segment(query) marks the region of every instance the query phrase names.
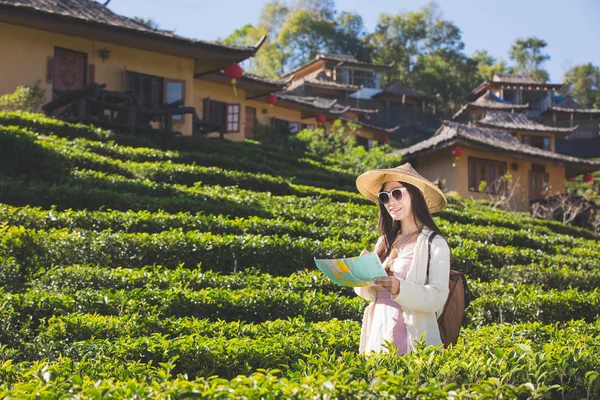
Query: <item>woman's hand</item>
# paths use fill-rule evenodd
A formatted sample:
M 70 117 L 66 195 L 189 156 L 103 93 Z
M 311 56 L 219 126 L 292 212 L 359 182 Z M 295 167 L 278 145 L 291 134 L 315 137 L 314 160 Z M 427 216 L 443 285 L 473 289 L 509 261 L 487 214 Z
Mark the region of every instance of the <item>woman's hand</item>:
M 364 249 L 360 254 L 360 256 L 366 255 L 370 253 L 370 251 L 366 249 Z
M 399 279 L 393 276 L 387 276 L 389 277 L 374 278 L 374 284 L 382 287 L 389 291 L 395 298 L 399 293 L 400 287 L 400 283 Z

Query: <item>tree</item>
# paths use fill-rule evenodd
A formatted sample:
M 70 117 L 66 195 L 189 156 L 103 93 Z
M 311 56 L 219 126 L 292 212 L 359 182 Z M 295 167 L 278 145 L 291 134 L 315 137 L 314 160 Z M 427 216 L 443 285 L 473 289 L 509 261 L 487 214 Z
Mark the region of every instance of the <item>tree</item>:
M 513 73 L 513 69 L 505 65 L 504 61 L 497 61 L 494 57 L 489 54 L 487 50 L 477 50 L 471 58 L 477 65 L 477 75 L 479 81 L 491 80 L 495 74 L 508 74 Z
M 567 94 L 571 95 L 576 102 L 588 108 L 600 108 L 600 68 L 590 63 L 574 66 L 564 74 L 563 80 L 567 90 Z
M 358 14 L 343 12 L 338 14 L 334 7 L 334 0 L 298 0 L 289 6 L 277 1 L 269 1 L 263 8 L 257 25 L 248 24 L 235 31 L 223 41 L 228 44 L 250 45 L 255 43 L 263 35 L 267 35 L 267 40 L 252 60 L 248 63 L 250 71 L 262 76 L 275 77 L 308 61 L 320 53 L 328 53 L 349 54 L 366 61 L 370 61 L 371 49 L 367 40 L 362 18 Z
M 332 53 L 341 54 L 354 55 L 358 60 L 365 61 L 371 61 L 372 49 L 368 41 L 362 17 L 356 13 L 342 12 L 336 18 L 336 32 L 328 46 L 328 51 Z
M 518 72 L 522 74 L 529 74 L 535 81 L 544 83 L 548 81 L 549 76 L 548 72 L 544 69 L 542 67 L 545 62 L 551 58 L 548 54 L 543 53 L 544 48 L 547 46 L 547 42 L 541 39 L 534 37 L 530 37 L 525 39 L 517 39 L 511 47 L 510 50 L 510 59 L 516 61 L 517 65 L 516 67 Z
M 247 67 L 248 71 L 257 75 L 277 79 L 284 73 L 284 67 L 289 55 L 286 50 L 277 39 L 284 24 L 289 11 L 288 7 L 277 1 L 270 1 L 265 4 L 260 14 L 258 24 L 255 26 L 251 24 L 247 24 L 236 30 L 222 41 L 226 44 L 230 44 L 250 46 L 256 44 L 259 39 L 265 34 L 268 38 L 254 57 L 247 61 Z
M 463 53 L 464 46 L 459 28 L 451 22 L 443 19 L 437 3 L 432 2 L 416 12 L 407 12 L 394 15 L 382 14 L 374 32 L 370 37 L 375 49 L 375 61 L 383 63 L 395 62 L 395 68 L 389 79 L 398 79 L 405 84 L 423 92 L 436 97 L 436 109 L 447 112 L 454 110 L 462 103 L 472 87 L 478 84 L 477 64 Z
M 313 59 L 318 53 L 328 52 L 329 46 L 332 42 L 337 32 L 336 25 L 334 20 L 324 18 L 319 14 L 310 11 L 305 9 L 299 8 L 294 11 L 287 19 L 279 35 L 279 41 L 284 48 L 286 48 L 290 55 L 290 62 L 294 65 L 299 65 Z

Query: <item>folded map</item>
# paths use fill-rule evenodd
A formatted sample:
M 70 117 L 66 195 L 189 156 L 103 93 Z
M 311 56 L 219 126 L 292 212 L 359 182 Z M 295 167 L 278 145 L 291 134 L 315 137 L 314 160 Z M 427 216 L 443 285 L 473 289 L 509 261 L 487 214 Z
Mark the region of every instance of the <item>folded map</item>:
M 330 279 L 339 285 L 344 286 L 355 287 L 372 285 L 375 278 L 388 276 L 387 275 L 376 253 L 370 253 L 366 255 L 348 258 L 330 259 L 314 259 L 316 266 Z

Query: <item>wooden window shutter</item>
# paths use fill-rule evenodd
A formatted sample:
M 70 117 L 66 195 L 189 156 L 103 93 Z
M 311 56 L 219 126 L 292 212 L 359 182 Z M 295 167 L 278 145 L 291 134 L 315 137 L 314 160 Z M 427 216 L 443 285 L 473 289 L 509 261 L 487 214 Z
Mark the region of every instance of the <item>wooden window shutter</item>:
M 95 82 L 95 65 L 93 64 L 89 64 L 88 67 L 88 83 L 93 82 Z
M 46 62 L 46 83 L 53 83 L 54 67 L 54 60 L 53 56 L 48 56 Z

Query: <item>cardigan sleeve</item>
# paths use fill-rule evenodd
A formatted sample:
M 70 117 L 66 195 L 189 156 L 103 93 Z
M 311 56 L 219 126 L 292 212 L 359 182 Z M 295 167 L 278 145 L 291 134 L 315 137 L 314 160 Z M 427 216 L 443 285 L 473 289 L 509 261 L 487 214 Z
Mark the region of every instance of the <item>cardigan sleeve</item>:
M 420 285 L 404 280 L 400 280 L 400 288 L 399 293 L 394 299 L 404 310 L 423 313 L 434 313 L 443 308 L 448 296 L 449 290 L 450 258 L 450 250 L 445 240 L 442 237 L 438 236 L 433 239 L 431 246 L 431 256 L 428 282 L 424 285 Z M 426 264 L 422 267 L 426 268 Z
M 354 290 L 357 295 L 369 301 L 375 301 L 376 297 L 376 291 L 374 286 L 364 286 L 362 287 L 355 287 Z M 380 236 L 375 246 L 374 251 L 376 253 L 379 247 L 383 245 L 383 236 Z

